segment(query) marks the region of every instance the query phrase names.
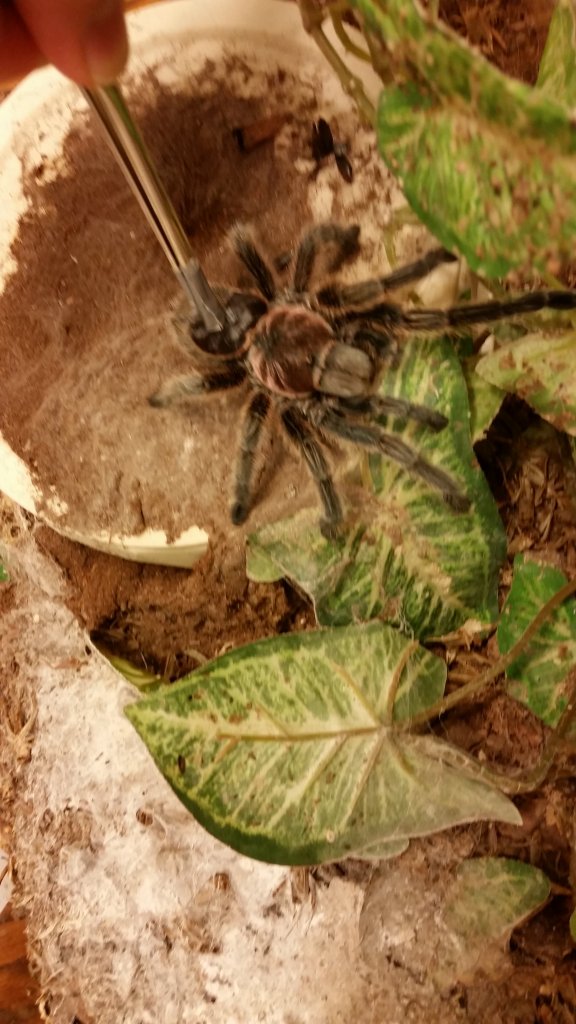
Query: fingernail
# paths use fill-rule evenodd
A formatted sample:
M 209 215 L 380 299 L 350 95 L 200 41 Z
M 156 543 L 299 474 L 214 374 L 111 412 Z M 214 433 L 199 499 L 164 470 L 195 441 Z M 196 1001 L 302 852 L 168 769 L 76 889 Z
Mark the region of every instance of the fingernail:
M 101 10 L 98 16 L 91 21 L 85 32 L 84 53 L 93 85 L 107 85 L 114 81 L 121 72 L 126 62 L 128 54 L 128 42 L 125 24 L 121 9 L 116 3 L 110 12 L 110 4 L 104 4 L 108 9 L 105 13 Z

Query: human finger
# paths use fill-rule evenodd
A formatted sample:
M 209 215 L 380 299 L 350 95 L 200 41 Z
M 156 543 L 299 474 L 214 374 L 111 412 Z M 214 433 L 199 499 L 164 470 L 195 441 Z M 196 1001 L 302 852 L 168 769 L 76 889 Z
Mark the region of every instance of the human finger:
M 30 35 L 18 12 L 12 7 L 0 4 L 0 68 L 2 83 L 10 85 L 27 73 L 45 62 L 40 50 Z
M 44 56 L 46 60 L 54 64 L 65 74 L 77 82 L 88 86 L 108 84 L 115 79 L 122 69 L 127 58 L 128 44 L 122 4 L 121 0 L 53 0 L 49 3 L 44 0 L 14 0 L 14 5 L 26 27 L 36 47 Z

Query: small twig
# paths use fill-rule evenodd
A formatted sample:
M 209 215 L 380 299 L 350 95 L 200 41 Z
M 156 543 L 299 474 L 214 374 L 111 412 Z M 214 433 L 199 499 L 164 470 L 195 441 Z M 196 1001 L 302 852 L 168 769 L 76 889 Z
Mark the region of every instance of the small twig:
M 274 139 L 288 119 L 288 115 L 284 112 L 262 118 L 247 125 L 233 128 L 232 135 L 241 153 L 248 153 L 259 146 Z

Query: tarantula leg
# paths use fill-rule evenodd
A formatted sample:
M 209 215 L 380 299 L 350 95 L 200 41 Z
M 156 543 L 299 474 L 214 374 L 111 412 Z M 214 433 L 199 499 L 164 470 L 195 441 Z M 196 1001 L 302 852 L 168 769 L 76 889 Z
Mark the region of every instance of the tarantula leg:
M 398 340 L 393 331 L 389 330 L 385 326 L 360 319 L 336 324 L 338 338 L 347 345 L 365 350 L 366 346 L 374 348 L 381 359 L 392 360 L 398 353 Z
M 179 398 L 184 397 L 196 396 L 237 387 L 245 379 L 246 373 L 241 365 L 233 366 L 224 371 L 208 374 L 204 376 L 198 374 L 173 378 L 162 385 L 160 389 L 148 398 L 148 403 L 154 407 L 162 408 L 170 405 Z
M 263 392 L 257 392 L 251 399 L 246 412 L 236 471 L 235 490 L 235 499 L 230 511 L 232 522 L 236 525 L 240 525 L 247 519 L 251 505 L 251 491 L 254 457 L 264 424 L 270 408 L 270 398 Z
M 533 313 L 547 308 L 563 311 L 576 310 L 576 291 L 565 291 L 545 291 L 529 292 L 519 297 L 508 300 L 458 306 L 444 310 L 438 309 L 422 309 L 404 310 L 400 305 L 386 302 L 378 303 L 362 310 L 342 311 L 334 323 L 342 330 L 343 326 L 352 323 L 360 323 L 365 319 L 377 321 L 392 330 L 402 330 L 410 332 L 427 332 L 450 329 L 498 321 L 513 316 Z
M 342 508 L 325 458 L 321 449 L 320 443 L 316 440 L 304 416 L 293 408 L 286 408 L 281 415 L 282 422 L 289 437 L 301 452 L 306 462 L 318 489 L 324 511 L 324 517 L 320 525 L 323 535 L 329 539 L 334 539 L 338 534 L 343 518 Z
M 434 431 L 442 431 L 448 424 L 448 419 L 442 414 L 426 406 L 412 403 L 404 399 L 387 396 L 374 396 L 360 400 L 350 399 L 341 399 L 338 403 L 338 408 L 345 412 L 350 412 L 373 418 L 390 415 L 397 417 L 410 419 L 424 424 Z
M 357 224 L 346 227 L 330 222 L 325 224 L 316 225 L 304 235 L 297 252 L 293 283 L 294 289 L 297 293 L 303 293 L 309 290 L 310 281 L 318 254 L 320 249 L 331 245 L 335 250 L 327 268 L 330 273 L 336 272 L 347 259 L 358 251 L 360 228 Z
M 447 473 L 428 462 L 413 449 L 398 438 L 377 427 L 351 423 L 337 413 L 327 410 L 321 421 L 322 428 L 335 435 L 363 447 L 378 451 L 422 479 L 429 485 L 440 492 L 444 501 L 456 512 L 465 512 L 470 508 L 471 502 L 462 492 L 456 483 Z
M 576 310 L 576 291 L 542 291 L 528 292 L 521 296 L 507 300 L 457 306 L 446 310 L 419 309 L 404 311 L 399 325 L 410 330 L 435 330 L 439 328 L 451 328 L 497 321 L 512 316 L 534 313 L 546 308 L 563 311 Z
M 276 292 L 275 280 L 271 270 L 258 250 L 248 230 L 244 226 L 237 224 L 232 229 L 230 236 L 234 250 L 256 282 L 262 294 L 268 301 L 272 301 Z
M 339 287 L 335 285 L 327 286 L 317 293 L 316 298 L 322 305 L 340 307 L 362 305 L 376 301 L 382 294 L 419 280 L 424 277 L 439 265 L 443 263 L 455 262 L 458 258 L 444 248 L 437 248 L 432 250 L 420 259 L 379 278 L 371 279 L 348 286 Z

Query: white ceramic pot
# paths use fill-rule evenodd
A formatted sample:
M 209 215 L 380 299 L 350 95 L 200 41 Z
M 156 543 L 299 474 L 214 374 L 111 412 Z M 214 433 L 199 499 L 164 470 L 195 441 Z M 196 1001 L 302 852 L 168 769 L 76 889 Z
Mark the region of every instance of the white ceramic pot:
M 166 81 L 176 80 L 186 62 L 186 40 L 193 39 L 196 49 L 203 44 L 211 54 L 218 41 L 236 45 L 240 42 L 256 54 L 276 51 L 295 68 L 316 65 L 322 75 L 329 79 L 332 73 L 303 29 L 295 5 L 277 0 L 212 0 L 208 3 L 177 0 L 152 6 L 128 15 L 132 48 L 131 70 L 145 69 L 149 61 L 158 65 L 158 55 L 169 54 L 165 66 Z M 27 206 L 22 169 L 22 141 L 29 126 L 42 125 L 42 158 L 57 169 L 60 152 L 74 115 L 84 103 L 78 90 L 52 69 L 44 69 L 30 75 L 0 107 L 0 193 L 3 199 L 0 211 L 0 283 L 15 269 L 10 247 Z M 97 549 L 138 561 L 185 567 L 190 565 L 205 551 L 210 535 L 203 522 L 191 522 L 174 538 L 174 530 L 156 528 L 126 535 L 111 528 L 103 529 L 75 521 L 75 511 L 54 486 L 41 485 L 33 471 L 33 450 L 28 463 L 0 434 L 0 487 L 6 495 L 63 535 Z M 366 69 L 347 56 L 345 60 L 366 77 Z M 341 93 L 342 108 L 350 110 L 350 100 Z M 90 203 L 90 183 L 86 181 L 86 203 Z M 82 472 L 81 467 L 70 464 L 71 474 Z M 151 248 L 157 244 L 150 233 Z M 372 91 L 376 82 L 368 77 Z

